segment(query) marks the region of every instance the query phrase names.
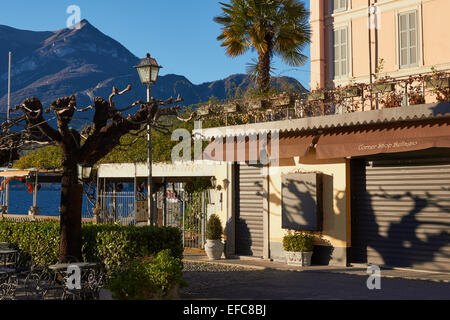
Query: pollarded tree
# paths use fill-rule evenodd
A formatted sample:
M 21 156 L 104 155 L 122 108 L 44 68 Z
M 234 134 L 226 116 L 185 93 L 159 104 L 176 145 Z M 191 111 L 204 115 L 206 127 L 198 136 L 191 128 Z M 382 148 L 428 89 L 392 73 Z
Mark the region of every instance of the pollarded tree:
M 1 145 L 7 145 L 14 149 L 19 149 L 28 145 L 35 145 L 58 144 L 62 151 L 62 172 L 60 210 L 60 260 L 64 261 L 66 257 L 71 256 L 81 258 L 81 218 L 83 187 L 78 178 L 78 165 L 87 166 L 92 166 L 119 145 L 122 136 L 131 132 L 138 136 L 145 131 L 147 122 L 154 129 L 169 133 L 170 125 L 164 124 L 161 120 L 163 116 L 177 116 L 180 110 L 179 106 L 163 107 L 183 101 L 179 96 L 177 100 L 171 98 L 165 101 L 156 100 L 152 98 L 151 102 L 138 101 L 123 109 L 116 108 L 113 98 L 131 90 L 131 86 L 120 92 L 115 87 L 108 100 L 97 97 L 94 101 L 94 105 L 81 109 L 77 108 L 75 96 L 61 98 L 51 104 L 50 108 L 44 111 L 43 107 L 39 99 L 35 98 L 26 99 L 23 103 L 15 107 L 14 111 L 21 111 L 23 115 L 12 120 L 7 126 L 11 127 L 23 124 L 25 130 L 0 137 Z M 90 109 L 95 110 L 92 124 L 81 132 L 68 127 L 76 112 L 83 112 Z M 53 112 L 57 121 L 57 128 L 53 128 L 44 117 L 44 113 Z M 136 112 L 125 117 L 122 113 L 137 106 L 141 106 Z M 188 122 L 196 113 L 192 113 L 188 119 L 179 119 Z
M 255 70 L 258 86 L 261 92 L 266 93 L 270 90 L 270 78 L 271 62 L 273 55 L 278 55 L 287 65 L 298 66 L 303 64 L 307 57 L 301 53 L 310 40 L 309 14 L 301 0 L 230 0 L 231 4 L 221 3 L 223 14 L 215 17 L 213 21 L 223 25 L 222 32 L 217 38 L 226 49 L 227 54 L 233 57 L 241 55 L 251 48 L 255 49 L 258 53 L 258 59 Z

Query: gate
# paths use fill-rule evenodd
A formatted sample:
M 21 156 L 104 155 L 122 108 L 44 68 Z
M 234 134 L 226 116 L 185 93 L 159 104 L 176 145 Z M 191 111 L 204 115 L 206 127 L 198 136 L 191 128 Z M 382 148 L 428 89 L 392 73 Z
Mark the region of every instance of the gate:
M 164 221 L 163 225 L 168 226 L 176 227 L 180 228 L 183 234 L 183 246 L 189 248 L 204 248 L 207 212 L 207 206 L 210 200 L 208 191 L 189 193 L 185 191 L 177 191 L 173 197 L 168 196 L 164 205 L 161 197 L 158 197 L 161 201 L 158 206 L 161 211 Z
M 98 204 L 101 210 L 101 215 L 99 218 L 101 222 L 108 223 L 113 223 L 117 222 L 128 225 L 135 224 L 136 220 L 135 211 L 135 192 L 103 192 L 99 194 Z
M 156 223 L 160 226 L 166 226 L 177 227 L 182 231 L 183 237 L 183 246 L 189 248 L 204 248 L 207 213 L 207 206 L 210 201 L 208 191 L 189 193 L 183 190 L 177 191 L 167 191 L 165 203 L 162 191 L 157 192 L 155 209 L 157 213 Z M 137 213 L 147 208 L 147 201 L 139 194 L 132 192 L 113 192 L 101 192 L 97 200 L 101 213 L 98 218 L 103 223 L 119 223 L 122 225 L 136 225 Z

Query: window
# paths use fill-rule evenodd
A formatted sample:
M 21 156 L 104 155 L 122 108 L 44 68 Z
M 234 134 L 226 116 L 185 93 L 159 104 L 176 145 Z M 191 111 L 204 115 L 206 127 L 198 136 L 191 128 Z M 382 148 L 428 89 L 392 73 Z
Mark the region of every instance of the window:
M 332 0 L 334 1 L 333 5 L 334 12 L 344 11 L 347 10 L 347 0 Z
M 417 66 L 418 62 L 418 43 L 417 12 L 416 11 L 412 12 L 406 13 L 399 15 L 399 58 L 400 68 L 407 68 Z
M 348 53 L 347 28 L 341 28 L 334 31 L 334 78 L 340 78 L 348 75 Z

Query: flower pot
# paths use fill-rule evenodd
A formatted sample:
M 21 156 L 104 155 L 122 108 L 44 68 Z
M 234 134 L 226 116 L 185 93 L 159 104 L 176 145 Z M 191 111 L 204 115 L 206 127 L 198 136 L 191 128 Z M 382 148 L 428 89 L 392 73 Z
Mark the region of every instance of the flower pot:
M 373 85 L 372 90 L 375 93 L 381 93 L 390 92 L 394 91 L 395 87 L 396 86 L 392 83 L 379 83 L 381 84 L 377 84 Z
M 308 94 L 307 96 L 307 100 L 310 101 L 325 100 L 326 96 L 325 92 L 317 91 L 319 92 L 313 92 Z
M 290 95 L 282 95 L 275 97 L 271 98 L 271 101 L 272 107 L 283 107 L 293 105 L 294 101 L 294 98 Z
M 287 262 L 288 265 L 297 266 L 310 266 L 311 264 L 311 258 L 313 253 L 312 251 L 304 252 L 291 252 L 285 251 L 286 258 Z
M 348 98 L 362 96 L 362 92 L 361 88 L 354 86 L 353 87 L 347 88 L 345 91 L 345 97 Z
M 224 251 L 224 246 L 221 240 L 206 240 L 205 251 L 210 261 L 211 260 L 220 260 Z
M 434 79 L 428 80 L 426 84 L 427 88 L 435 88 L 433 89 L 440 88 L 446 88 L 450 87 L 450 77 L 448 78 Z
M 268 101 L 260 99 L 256 100 L 253 100 L 247 101 L 247 107 L 251 110 L 263 109 L 267 107 L 268 107 Z
M 222 106 L 224 111 L 227 113 L 231 113 L 236 112 L 239 110 L 239 105 L 235 102 L 233 103 L 229 103 Z

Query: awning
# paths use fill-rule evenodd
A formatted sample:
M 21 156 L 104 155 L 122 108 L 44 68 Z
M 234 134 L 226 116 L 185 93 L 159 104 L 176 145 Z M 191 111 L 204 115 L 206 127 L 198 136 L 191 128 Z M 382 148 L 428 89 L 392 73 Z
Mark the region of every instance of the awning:
M 213 140 L 206 148 L 203 154 L 203 159 L 208 160 L 233 162 L 256 161 L 260 161 L 270 159 L 291 158 L 296 156 L 303 157 L 307 155 L 308 151 L 312 144 L 315 135 L 307 134 L 290 133 L 284 134 L 280 137 L 270 137 L 246 136 L 239 136 L 227 139 L 221 138 Z
M 6 171 L 0 172 L 0 177 L 24 177 L 29 176 L 32 172 L 33 171 L 25 170 L 10 170 Z
M 384 153 L 393 153 L 420 150 L 431 148 L 450 148 L 450 119 L 440 121 L 407 123 L 383 125 L 379 126 L 363 126 L 353 129 L 340 129 L 324 134 L 319 138 L 316 149 L 316 154 L 318 159 L 344 158 L 345 157 L 370 155 Z

